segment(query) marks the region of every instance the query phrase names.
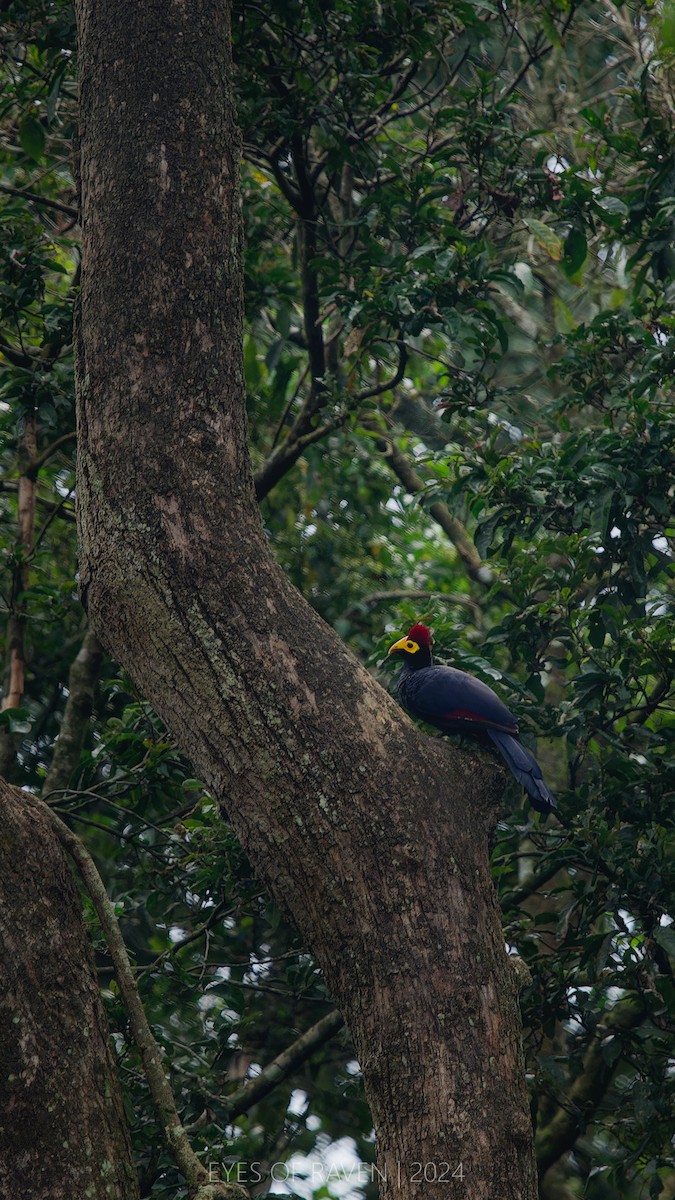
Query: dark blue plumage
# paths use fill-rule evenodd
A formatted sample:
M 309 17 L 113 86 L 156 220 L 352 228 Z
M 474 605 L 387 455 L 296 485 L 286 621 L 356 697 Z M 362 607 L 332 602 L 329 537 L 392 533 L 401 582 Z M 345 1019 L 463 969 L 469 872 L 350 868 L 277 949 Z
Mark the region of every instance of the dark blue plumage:
M 534 809 L 547 814 L 556 809 L 556 801 L 545 782 L 540 768 L 533 756 L 520 742 L 517 722 L 506 706 L 486 684 L 462 671 L 450 667 L 433 665 L 431 649 L 431 634 L 425 625 L 415 624 L 407 635 L 392 646 L 388 652 L 402 655 L 402 666 L 397 688 L 399 700 L 407 712 L 446 733 L 459 732 L 474 735 L 484 733 L 489 737 L 516 779 L 522 784 Z

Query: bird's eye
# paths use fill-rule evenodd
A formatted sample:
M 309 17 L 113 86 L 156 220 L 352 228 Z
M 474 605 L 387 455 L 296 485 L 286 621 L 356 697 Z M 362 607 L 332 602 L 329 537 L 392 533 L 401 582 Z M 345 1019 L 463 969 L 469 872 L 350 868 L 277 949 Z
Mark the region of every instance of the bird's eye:
M 406 648 L 407 650 L 412 652 L 416 650 L 417 649 L 416 644 L 412 641 L 408 641 L 406 644 Z

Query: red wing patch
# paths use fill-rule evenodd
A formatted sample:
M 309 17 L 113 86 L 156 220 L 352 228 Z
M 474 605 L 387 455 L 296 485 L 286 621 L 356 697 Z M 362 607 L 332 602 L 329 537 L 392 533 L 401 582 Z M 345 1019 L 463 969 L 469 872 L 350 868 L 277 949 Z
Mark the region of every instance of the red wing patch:
M 467 710 L 457 709 L 443 715 L 443 720 L 448 721 L 468 721 L 477 724 L 503 730 L 515 736 L 518 736 L 518 727 L 515 723 L 511 726 L 507 726 L 474 712 Z

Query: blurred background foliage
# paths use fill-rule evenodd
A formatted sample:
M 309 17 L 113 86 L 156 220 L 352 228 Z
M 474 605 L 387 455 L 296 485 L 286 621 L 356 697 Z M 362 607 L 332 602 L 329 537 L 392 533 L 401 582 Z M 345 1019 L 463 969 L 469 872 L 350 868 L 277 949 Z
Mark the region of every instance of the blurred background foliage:
M 675 989 L 672 690 L 673 296 L 675 5 L 622 0 L 464 3 L 459 0 L 272 0 L 235 5 L 234 23 L 237 98 L 244 143 L 246 366 L 252 461 L 269 545 L 295 585 L 389 688 L 385 647 L 416 618 L 433 625 L 439 656 L 488 680 L 518 713 L 526 740 L 535 744 L 568 825 L 541 824 L 512 787 L 493 851 L 508 948 L 530 968 L 521 1003 L 543 1200 L 674 1197 L 673 1125 Z M 293 1191 L 341 1194 L 336 1182 L 302 1183 L 300 1175 L 339 1143 L 344 1170 L 373 1160 L 370 1119 L 347 1034 L 318 1037 L 275 1088 L 254 1101 L 240 1089 L 332 1010 L 319 970 L 252 874 L 235 838 L 157 718 L 89 632 L 77 596 L 72 322 L 78 282 L 76 49 L 73 10 L 62 0 L 4 0 L 0 5 L 2 72 L 0 160 L 0 497 L 5 698 L 0 721 L 0 767 L 14 783 L 46 794 L 90 847 L 115 901 L 152 1027 L 166 1054 L 181 1111 L 197 1149 L 264 1193 L 272 1163 L 291 1163 Z M 88 909 L 146 1197 L 179 1196 L 181 1187 L 162 1143 L 102 938 Z M 350 1191 L 375 1192 L 362 1178 Z

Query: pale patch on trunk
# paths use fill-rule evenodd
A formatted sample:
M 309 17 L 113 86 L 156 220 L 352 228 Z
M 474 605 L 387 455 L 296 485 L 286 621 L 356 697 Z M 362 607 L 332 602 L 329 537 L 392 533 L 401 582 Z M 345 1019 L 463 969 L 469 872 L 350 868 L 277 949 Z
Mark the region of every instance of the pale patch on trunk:
M 382 705 L 382 694 L 380 689 L 376 691 L 366 688 L 362 693 L 356 705 L 356 718 L 360 725 L 364 738 L 368 741 L 370 749 L 380 758 L 385 759 L 387 754 L 383 741 L 390 732 L 391 724 L 386 707 Z
M 162 142 L 160 146 L 159 169 L 159 173 L 160 187 L 163 192 L 168 192 L 171 187 L 171 181 L 168 172 L 168 162 L 166 154 L 166 145 Z
M 162 496 L 156 495 L 154 499 L 155 504 L 160 513 L 162 523 L 171 544 L 181 555 L 184 559 L 188 557 L 191 546 L 191 539 L 184 523 L 180 504 L 175 496 Z
M 288 642 L 272 633 L 269 638 L 269 657 L 271 661 L 281 664 L 286 677 L 296 690 L 298 694 L 289 698 L 289 703 L 295 715 L 300 716 L 304 711 L 309 711 L 315 715 L 320 714 L 315 694 L 301 678 L 298 671 L 296 658 Z

